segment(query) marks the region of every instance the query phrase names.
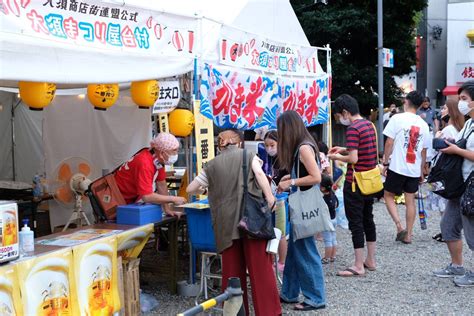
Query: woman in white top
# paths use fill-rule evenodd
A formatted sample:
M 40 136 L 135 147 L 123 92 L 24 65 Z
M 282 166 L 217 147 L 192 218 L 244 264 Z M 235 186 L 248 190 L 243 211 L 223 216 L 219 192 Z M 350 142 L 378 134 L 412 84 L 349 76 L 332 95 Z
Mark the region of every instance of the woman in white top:
M 441 109 L 441 120 L 446 124 L 444 128 L 436 133 L 436 138 L 443 138 L 447 140 L 456 140 L 460 131 L 463 127 L 465 122 L 464 115 L 462 115 L 458 108 L 458 98 L 456 97 L 447 100 L 445 105 Z M 447 203 L 447 200 L 438 195 L 431 193 L 431 205 L 433 210 L 438 209 L 442 213 L 443 213 Z M 431 237 L 435 240 L 440 242 L 444 242 L 441 232 Z

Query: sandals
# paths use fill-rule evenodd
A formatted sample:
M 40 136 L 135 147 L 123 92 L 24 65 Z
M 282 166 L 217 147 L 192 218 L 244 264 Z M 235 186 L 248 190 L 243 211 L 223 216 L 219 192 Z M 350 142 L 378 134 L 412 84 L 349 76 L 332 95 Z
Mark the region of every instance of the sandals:
M 376 271 L 376 267 L 372 267 L 367 265 L 368 264 L 364 263 L 364 268 L 368 270 L 369 271 L 374 272 L 372 271 Z
M 442 234 L 440 233 L 437 234 L 433 236 L 432 235 L 432 239 L 433 239 L 439 242 L 444 242 L 446 241 L 442 238 Z
M 356 271 L 350 268 L 346 268 L 346 269 L 337 273 L 337 276 L 344 277 L 364 277 L 365 275 L 365 273 L 359 273 Z M 350 272 L 350 274 L 341 274 L 341 272 Z
M 330 262 L 334 262 L 329 258 L 322 258 L 321 260 L 322 264 L 329 264 Z
M 404 230 L 401 231 L 397 233 L 397 235 L 395 241 L 403 241 L 407 235 L 408 231 L 404 229 Z
M 294 310 L 297 311 L 309 311 L 323 309 L 327 306 L 323 305 L 321 305 L 316 307 L 308 304 L 304 302 L 295 305 Z

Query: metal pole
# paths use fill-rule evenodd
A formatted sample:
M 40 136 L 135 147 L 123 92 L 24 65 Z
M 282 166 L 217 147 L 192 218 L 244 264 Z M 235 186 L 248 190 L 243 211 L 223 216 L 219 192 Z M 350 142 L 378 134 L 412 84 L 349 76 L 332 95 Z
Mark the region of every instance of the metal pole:
M 378 31 L 378 45 L 377 43 L 378 51 L 378 96 L 379 104 L 378 109 L 379 113 L 378 118 L 379 135 L 378 139 L 383 140 L 383 122 L 384 96 L 383 92 L 384 88 L 383 83 L 383 0 L 377 0 L 377 9 Z M 379 151 L 382 152 L 383 150 L 383 142 L 384 141 L 379 141 Z

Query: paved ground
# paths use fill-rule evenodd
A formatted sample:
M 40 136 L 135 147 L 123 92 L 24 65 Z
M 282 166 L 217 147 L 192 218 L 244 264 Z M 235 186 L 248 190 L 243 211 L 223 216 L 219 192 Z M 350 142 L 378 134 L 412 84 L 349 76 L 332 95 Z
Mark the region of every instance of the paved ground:
M 440 217 L 438 213 L 430 213 L 428 220 L 428 230 L 420 231 L 418 220 L 415 226 L 414 242 L 410 245 L 404 245 L 395 241 L 395 235 L 393 223 L 389 217 L 384 204 L 375 203 L 375 217 L 377 226 L 378 246 L 378 268 L 376 272 L 369 272 L 365 278 L 342 278 L 334 275 L 337 270 L 351 264 L 352 260 L 351 242 L 350 233 L 345 230 L 338 229 L 339 252 L 337 262 L 332 266 L 325 266 L 327 299 L 327 308 L 323 311 L 305 314 L 338 315 L 383 314 L 387 315 L 398 314 L 472 315 L 474 311 L 474 288 L 456 288 L 451 279 L 441 279 L 431 276 L 431 270 L 447 265 L 449 258 L 446 245 L 432 240 L 431 236 L 439 231 L 439 221 Z M 151 274 L 142 273 L 142 280 L 148 282 L 142 288 L 144 292 L 151 293 L 159 300 L 159 307 L 145 315 L 172 315 L 193 306 L 193 300 L 169 295 L 164 284 L 157 282 Z M 465 250 L 465 257 L 468 267 L 474 268 L 474 257 L 469 251 Z M 292 305 L 283 305 L 285 315 L 304 314 L 292 312 Z

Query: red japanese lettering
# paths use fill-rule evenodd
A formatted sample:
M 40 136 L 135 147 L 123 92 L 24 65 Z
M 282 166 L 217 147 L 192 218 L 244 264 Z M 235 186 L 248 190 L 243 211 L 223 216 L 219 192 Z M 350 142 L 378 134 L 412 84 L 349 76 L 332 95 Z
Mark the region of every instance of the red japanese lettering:
M 27 18 L 31 21 L 31 26 L 34 31 L 38 33 L 42 32 L 45 34 L 49 34 L 49 32 L 44 23 L 44 18 L 35 11 L 37 10 L 32 10 L 27 14 Z
M 135 38 L 133 31 L 128 27 L 130 26 L 126 26 L 121 33 L 123 45 L 127 47 L 135 47 L 137 46 Z
M 266 86 L 263 82 L 262 77 L 259 77 L 256 82 L 252 82 L 250 85 L 250 91 L 246 98 L 246 104 L 242 111 L 244 119 L 248 122 L 249 126 L 253 126 L 257 118 L 261 116 L 264 112 L 265 108 L 257 105 L 258 98 L 260 98 Z
M 310 95 L 308 98 L 308 104 L 307 108 L 305 112 L 305 116 L 308 123 L 309 124 L 312 122 L 313 118 L 317 116 L 318 115 L 318 111 L 317 100 L 319 96 L 320 92 L 320 90 L 319 86 L 316 81 L 312 81 L 312 85 L 309 89 L 309 93 Z
M 70 18 L 64 20 L 63 24 L 64 30 L 67 36 L 72 39 L 76 39 L 78 35 L 78 22 L 71 17 L 68 17 Z

